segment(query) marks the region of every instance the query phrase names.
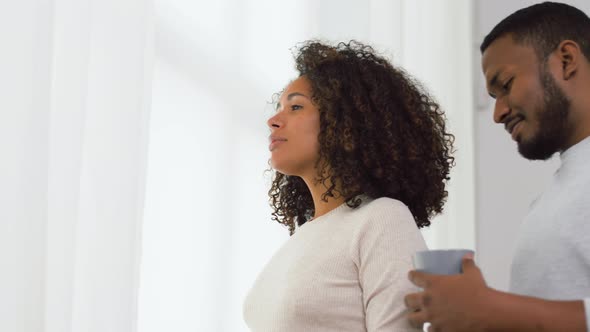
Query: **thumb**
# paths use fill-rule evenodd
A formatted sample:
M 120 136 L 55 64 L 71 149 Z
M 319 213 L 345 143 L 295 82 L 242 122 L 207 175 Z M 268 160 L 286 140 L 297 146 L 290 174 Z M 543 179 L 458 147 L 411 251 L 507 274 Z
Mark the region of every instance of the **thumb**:
M 478 269 L 474 261 L 474 257 L 473 253 L 469 253 L 465 255 L 464 255 L 462 259 L 462 272 L 464 273 L 468 273 L 474 270 L 474 269 Z

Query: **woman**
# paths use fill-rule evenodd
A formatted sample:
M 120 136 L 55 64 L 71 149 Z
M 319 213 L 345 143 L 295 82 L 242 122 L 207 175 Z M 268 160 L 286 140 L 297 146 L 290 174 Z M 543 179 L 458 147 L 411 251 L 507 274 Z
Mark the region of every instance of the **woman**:
M 269 194 L 275 220 L 287 226 L 292 236 L 274 256 L 257 279 L 245 302 L 244 317 L 252 331 L 414 331 L 407 323 L 402 297 L 414 288 L 407 279 L 413 253 L 426 247 L 418 228 L 428 226 L 430 217 L 441 211 L 446 197 L 445 185 L 454 160 L 451 156 L 453 136 L 446 132 L 444 115 L 437 104 L 403 70 L 394 67 L 370 47 L 354 41 L 331 46 L 315 41 L 308 41 L 296 53 L 296 66 L 300 75 L 286 87 L 279 97 L 276 114 L 269 119 L 271 160 L 274 176 Z

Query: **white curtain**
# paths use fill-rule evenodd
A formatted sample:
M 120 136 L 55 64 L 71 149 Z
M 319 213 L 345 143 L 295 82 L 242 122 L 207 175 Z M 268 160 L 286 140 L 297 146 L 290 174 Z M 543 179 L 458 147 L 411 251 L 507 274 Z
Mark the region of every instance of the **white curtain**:
M 143 0 L 20 0 L 0 3 L 0 226 L 0 330 L 15 332 L 76 332 L 135 331 L 136 321 L 141 222 L 143 207 L 152 62 L 152 4 Z
M 474 118 L 476 110 L 474 106 L 474 75 L 480 73 L 479 45 L 473 43 L 473 2 L 469 0 L 440 1 L 436 0 L 408 0 L 400 2 L 402 16 L 398 19 L 402 23 L 399 48 L 401 59 L 400 64 L 421 81 L 439 102 L 446 113 L 450 130 L 456 137 L 455 148 L 456 166 L 452 169 L 448 200 L 443 214 L 434 219 L 431 227 L 423 232 L 430 248 L 463 248 L 476 249 L 475 222 L 476 201 L 475 196 L 474 127 Z
M 264 173 L 268 158 L 266 121 L 272 110 L 266 102 L 296 75 L 290 48 L 309 38 L 321 38 L 333 41 L 356 39 L 374 44 L 378 49 L 425 83 L 447 112 L 451 129 L 457 136 L 457 167 L 453 172 L 446 212 L 425 235 L 431 248 L 475 247 L 474 233 L 472 123 L 472 83 L 471 5 L 469 0 L 444 1 L 432 0 L 305 0 L 299 1 L 243 0 L 196 1 L 190 0 L 156 0 L 155 5 L 156 31 L 153 97 L 143 239 L 143 253 L 139 309 L 139 332 L 246 331 L 241 312 L 243 299 L 258 273 L 271 256 L 288 237 L 286 229 L 271 221 L 267 198 L 269 179 Z

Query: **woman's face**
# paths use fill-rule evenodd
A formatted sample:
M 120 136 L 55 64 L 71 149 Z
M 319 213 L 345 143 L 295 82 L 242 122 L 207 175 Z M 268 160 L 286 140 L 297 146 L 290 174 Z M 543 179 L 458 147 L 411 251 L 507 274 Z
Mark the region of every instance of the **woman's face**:
M 311 98 L 312 93 L 309 81 L 303 76 L 290 83 L 280 96 L 276 114 L 269 119 L 267 123 L 271 131 L 269 149 L 271 153 L 271 164 L 274 169 L 284 174 L 305 177 L 312 177 L 316 176 L 315 166 L 319 156 L 319 146 L 318 137 L 320 130 L 320 120 L 318 107 L 312 103 Z

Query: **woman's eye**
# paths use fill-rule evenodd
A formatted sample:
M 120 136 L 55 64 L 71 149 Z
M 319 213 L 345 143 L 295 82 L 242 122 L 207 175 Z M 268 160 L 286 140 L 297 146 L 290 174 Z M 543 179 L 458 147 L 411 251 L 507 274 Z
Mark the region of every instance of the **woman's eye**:
M 302 108 L 304 108 L 300 105 L 292 105 L 291 108 L 292 111 L 298 110 Z

